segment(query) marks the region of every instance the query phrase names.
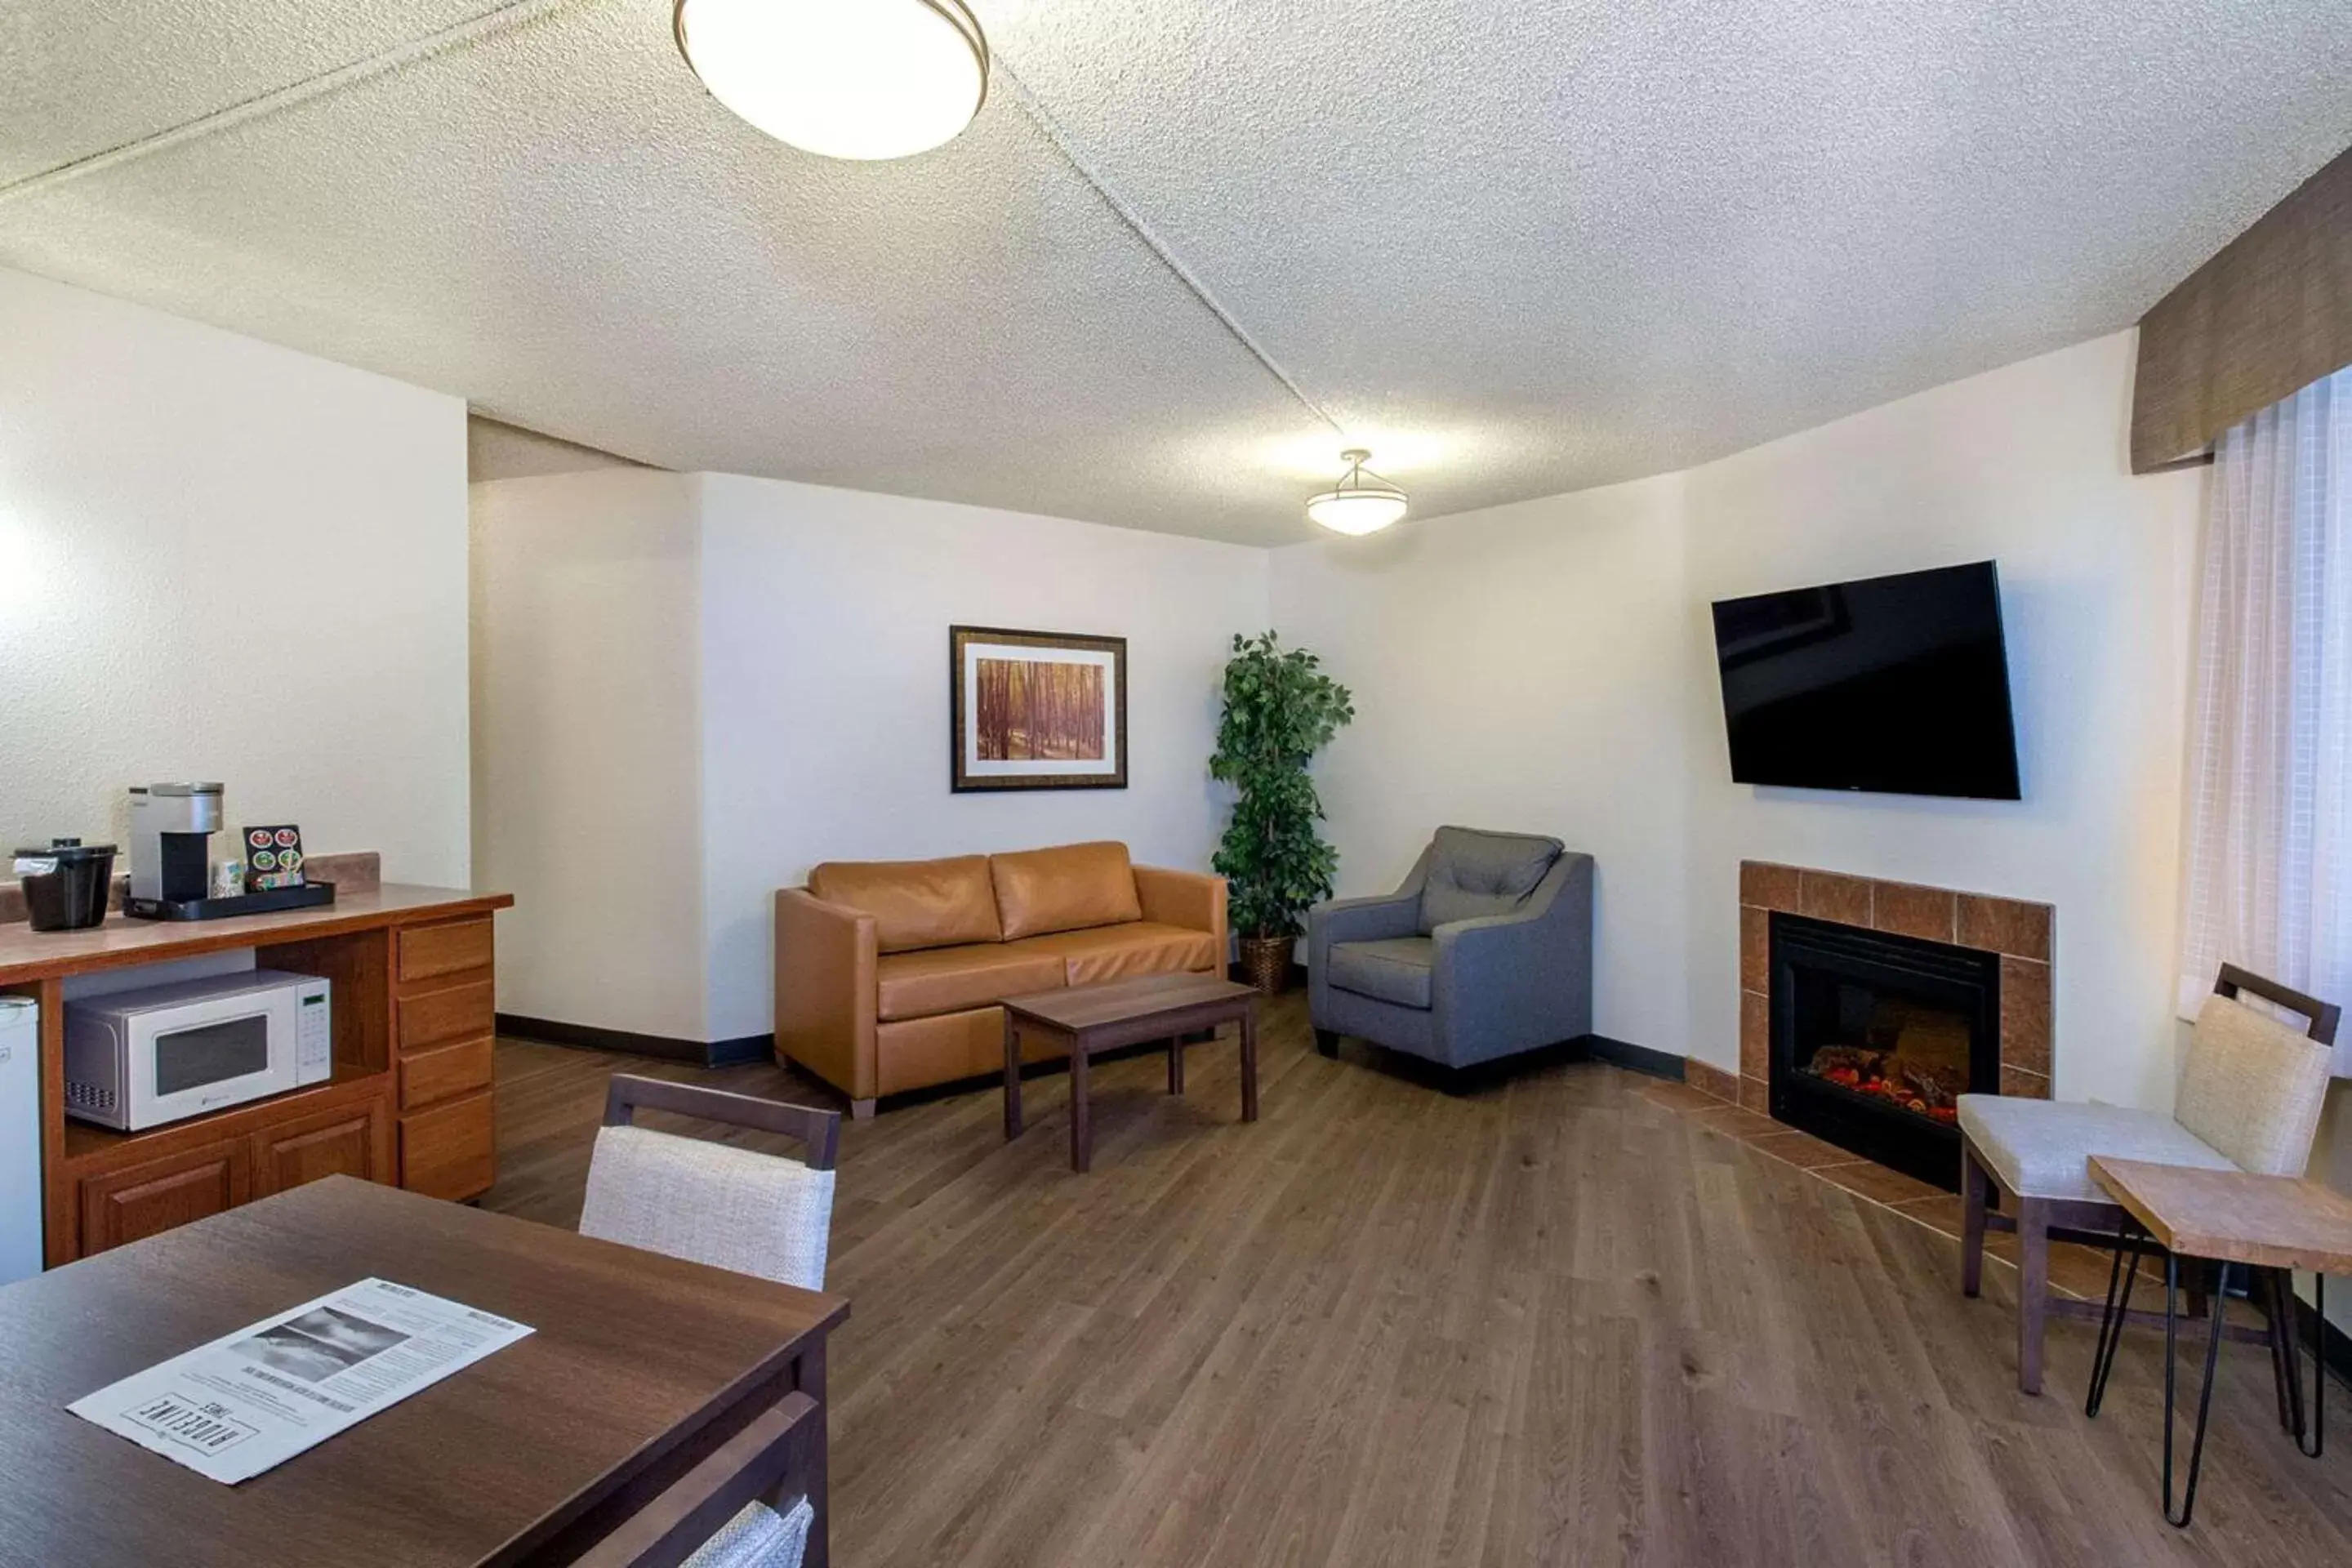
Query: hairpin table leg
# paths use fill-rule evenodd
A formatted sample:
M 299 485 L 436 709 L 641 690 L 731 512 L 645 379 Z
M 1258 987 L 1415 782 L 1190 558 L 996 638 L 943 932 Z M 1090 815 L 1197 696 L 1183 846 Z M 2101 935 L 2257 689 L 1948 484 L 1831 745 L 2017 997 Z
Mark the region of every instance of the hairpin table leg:
M 2295 1435 L 2299 1450 L 2310 1458 L 2318 1458 L 2324 1451 L 2324 1393 L 2326 1381 L 2325 1339 L 2326 1320 L 2325 1314 L 2325 1274 L 2315 1273 L 2315 1326 L 2312 1356 L 2315 1375 L 2308 1409 L 2309 1442 L 2306 1446 L 2300 1418 Z M 2281 1291 L 2288 1297 L 2289 1323 L 2286 1341 L 2291 1348 L 2294 1339 L 2291 1276 L 2283 1276 Z M 2290 1373 L 2295 1372 L 2290 1352 Z M 2296 1375 L 2296 1388 L 2300 1388 L 2300 1378 Z M 2298 1408 L 2298 1417 L 2305 1414 Z
M 2086 1417 L 2095 1418 L 2099 1413 L 2125 1322 L 2128 1321 L 2129 1300 L 2142 1258 L 2138 1240 L 2142 1233 L 2136 1221 L 2126 1220 L 2119 1230 L 2085 1406 Z M 2130 1253 L 2130 1268 L 2126 1273 L 2124 1261 L 2126 1251 Z
M 2178 1255 L 2167 1255 L 2167 1337 L 2162 1487 L 2166 1520 L 2177 1528 L 2186 1528 L 2192 1516 L 2221 1342 L 2227 1318 L 2226 1302 L 2231 1264 L 2221 1263 L 2210 1302 L 2210 1325 L 2204 1373 L 2185 1487 L 2176 1517 L 2173 1500 L 2173 1470 L 2179 1266 Z

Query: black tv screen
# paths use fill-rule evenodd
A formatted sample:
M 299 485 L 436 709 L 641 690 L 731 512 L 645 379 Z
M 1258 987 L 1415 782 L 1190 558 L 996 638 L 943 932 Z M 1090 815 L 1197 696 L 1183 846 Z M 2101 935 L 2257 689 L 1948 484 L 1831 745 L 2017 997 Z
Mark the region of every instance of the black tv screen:
M 2009 800 L 2021 798 L 1996 566 L 1984 562 L 1717 602 L 1713 615 L 1734 780 L 1753 784 Z

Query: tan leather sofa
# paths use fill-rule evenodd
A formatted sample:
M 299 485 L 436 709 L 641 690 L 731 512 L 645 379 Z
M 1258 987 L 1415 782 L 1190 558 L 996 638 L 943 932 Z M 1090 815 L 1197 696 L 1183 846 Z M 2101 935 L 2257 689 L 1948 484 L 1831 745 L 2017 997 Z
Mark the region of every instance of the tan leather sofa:
M 871 1115 L 876 1098 L 1003 1070 L 1003 997 L 1159 973 L 1223 972 L 1227 953 L 1226 888 L 1221 877 L 1131 865 L 1124 844 L 1097 842 L 1014 853 L 908 862 L 829 862 L 814 868 L 807 885 L 777 894 L 775 930 L 775 1053 L 814 1072 L 851 1097 L 856 1116 Z M 1026 1060 L 1058 1054 L 1041 1047 L 1026 1048 Z

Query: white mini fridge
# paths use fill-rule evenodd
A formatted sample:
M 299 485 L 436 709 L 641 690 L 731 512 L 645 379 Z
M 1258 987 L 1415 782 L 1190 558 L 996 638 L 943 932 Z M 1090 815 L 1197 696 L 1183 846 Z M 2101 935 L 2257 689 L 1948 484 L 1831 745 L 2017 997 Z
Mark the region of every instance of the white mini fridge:
M 40 1273 L 44 1262 L 39 1108 L 39 1016 L 37 1005 L 26 997 L 0 996 L 0 1284 Z

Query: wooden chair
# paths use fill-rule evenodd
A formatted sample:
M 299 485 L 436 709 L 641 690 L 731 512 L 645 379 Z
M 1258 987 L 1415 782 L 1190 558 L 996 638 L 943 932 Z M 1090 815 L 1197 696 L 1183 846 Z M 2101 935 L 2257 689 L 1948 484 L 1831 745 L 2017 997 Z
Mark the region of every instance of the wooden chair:
M 703 1087 L 617 1074 L 610 1080 L 605 1118 L 592 1156 L 580 1233 L 812 1289 L 823 1289 L 839 1138 L 839 1113 Z M 635 1126 L 636 1109 L 650 1108 L 799 1139 L 806 1148 L 803 1161 Z
M 2087 1160 L 2095 1155 L 2272 1174 L 2300 1174 L 2306 1163 L 2330 1072 L 2340 1008 L 2226 964 L 2196 1023 L 2173 1115 L 2125 1108 L 1985 1095 L 1959 1096 L 1963 1217 L 1961 1289 L 1969 1298 L 1979 1294 L 1986 1230 L 2013 1231 L 2019 1237 L 2018 1384 L 2026 1394 L 2040 1394 L 2047 1314 L 2098 1319 L 2100 1304 L 2050 1297 L 2047 1252 L 2052 1237 L 2117 1247 L 2126 1215 L 2090 1181 Z M 2301 1032 L 2240 1000 L 2250 994 L 2307 1019 Z M 2275 1314 L 2262 1337 L 2275 1343 L 2283 1329 Z M 2191 1316 L 2203 1310 L 2193 1293 Z
M 809 1422 L 818 1417 L 818 1405 L 806 1394 L 795 1392 L 754 1419 L 675 1483 L 575 1560 L 575 1568 L 802 1568 L 814 1510 L 798 1475 Z

